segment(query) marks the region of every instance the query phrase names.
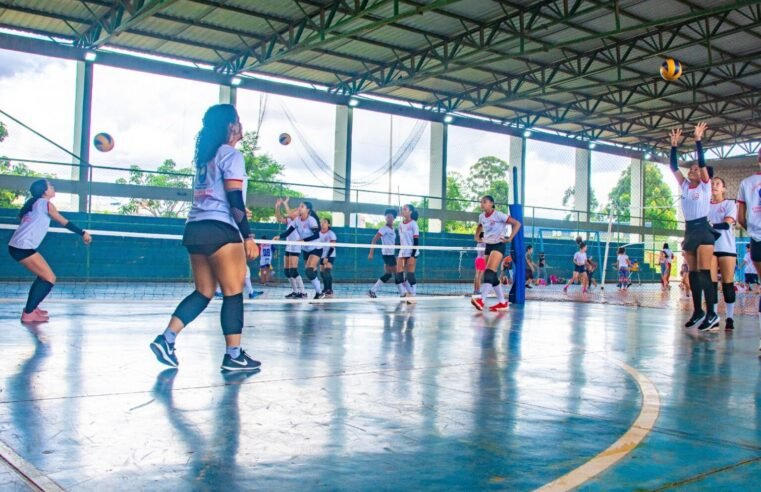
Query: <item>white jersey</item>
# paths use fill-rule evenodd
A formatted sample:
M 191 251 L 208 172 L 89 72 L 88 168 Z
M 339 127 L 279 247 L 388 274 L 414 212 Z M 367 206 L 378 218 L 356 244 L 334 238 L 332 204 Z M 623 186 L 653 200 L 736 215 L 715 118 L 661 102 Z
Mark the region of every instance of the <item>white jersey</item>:
M 416 220 L 411 220 L 406 223 L 403 220 L 399 225 L 400 246 L 414 246 L 414 238 L 419 237 L 419 229 Z M 413 256 L 412 249 L 410 248 L 402 248 L 398 256 L 406 258 Z
M 755 241 L 761 241 L 761 173 L 757 173 L 744 179 L 740 184 L 737 199 L 738 203 L 743 203 L 746 207 L 746 223 L 749 236 Z
M 20 225 L 14 232 L 9 242 L 9 246 L 21 249 L 37 249 L 45 237 L 48 231 L 50 223 L 49 206 L 49 200 L 40 197 L 33 205 L 31 210 L 22 217 Z
M 736 203 L 732 200 L 726 200 L 716 203 L 711 203 L 709 217 L 710 224 L 719 224 L 724 223 L 726 218 L 731 217 L 735 222 L 737 219 L 737 208 Z M 734 231 L 734 227 L 731 225 L 729 230 L 722 230 L 716 231 L 722 234 L 715 242 L 714 249 L 715 252 L 736 254 L 736 244 Z
M 662 251 L 664 254 L 665 259 L 665 263 L 670 264 L 673 262 L 673 253 L 670 249 L 666 248 L 668 249 L 663 249 Z
M 272 261 L 272 245 L 268 244 L 260 245 L 260 266 L 263 267 L 271 265 Z
M 314 235 L 315 231 L 319 229 L 319 223 L 313 216 L 309 215 L 304 221 L 299 217 L 295 218 L 294 224 L 295 228 L 298 233 L 299 239 L 303 240 Z M 302 246 L 302 251 L 310 252 L 318 248 L 308 244 Z
M 224 185 L 224 180 L 234 180 L 242 182 L 242 192 L 245 201 L 247 186 L 247 178 L 244 159 L 243 155 L 231 145 L 223 144 L 218 150 L 214 158 L 206 164 L 196 168 L 193 204 L 189 213 L 187 221 L 192 222 L 207 220 L 215 220 L 230 224 L 237 229 L 237 224 L 232 216 Z
M 299 241 L 300 238 L 299 233 L 296 229 L 295 220 L 289 219 L 291 218 L 286 218 L 286 225 L 289 229 L 292 225 L 294 227 L 294 231 L 289 234 L 285 239 L 287 241 Z M 301 253 L 301 245 L 286 245 L 286 252 L 291 253 Z
M 395 245 L 396 237 L 396 233 L 393 227 L 389 227 L 388 225 L 385 225 L 377 231 L 376 235 L 380 236 L 381 244 L 385 246 L 391 246 L 382 248 L 381 252 L 383 256 L 393 256 L 395 253 L 395 249 L 392 247 Z
M 579 266 L 583 266 L 586 265 L 587 259 L 587 255 L 586 253 L 581 251 L 577 251 L 574 255 L 574 256 L 573 260 L 575 265 Z
M 711 189 L 711 185 L 710 181 L 706 182 L 700 181 L 697 186 L 691 187 L 689 181 L 685 179 L 681 186 L 681 204 L 685 220 L 689 221 L 699 219 L 708 216 L 710 207 Z
M 324 243 L 329 243 L 333 241 L 337 241 L 337 236 L 332 230 L 328 230 L 326 233 L 320 232 L 319 242 Z M 321 258 L 325 258 L 328 257 L 328 253 L 331 247 L 322 247 L 322 253 Z M 333 250 L 329 257 L 334 258 L 336 257 L 336 250 L 333 246 Z
M 629 257 L 625 254 L 622 254 L 617 256 L 618 269 L 627 268 L 627 270 L 630 266 Z
M 752 257 L 750 252 L 746 252 L 743 258 L 743 267 L 745 271 L 746 274 L 755 274 L 756 272 L 753 264 Z
M 483 235 L 483 242 L 486 244 L 498 244 L 504 239 L 509 215 L 494 209 L 491 214 L 487 215 L 482 212 L 479 216 L 479 223 L 482 227 Z

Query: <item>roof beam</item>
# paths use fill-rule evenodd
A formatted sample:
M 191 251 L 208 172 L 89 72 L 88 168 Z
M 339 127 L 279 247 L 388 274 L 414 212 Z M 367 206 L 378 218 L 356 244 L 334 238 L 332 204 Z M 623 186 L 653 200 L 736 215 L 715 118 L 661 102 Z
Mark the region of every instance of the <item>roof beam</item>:
M 130 3 L 118 2 L 109 10 L 105 16 L 95 21 L 86 32 L 82 34 L 76 42 L 77 46 L 90 49 L 98 48 L 109 42 L 112 38 L 129 29 L 136 26 L 142 21 L 176 2 L 178 0 L 134 0 Z

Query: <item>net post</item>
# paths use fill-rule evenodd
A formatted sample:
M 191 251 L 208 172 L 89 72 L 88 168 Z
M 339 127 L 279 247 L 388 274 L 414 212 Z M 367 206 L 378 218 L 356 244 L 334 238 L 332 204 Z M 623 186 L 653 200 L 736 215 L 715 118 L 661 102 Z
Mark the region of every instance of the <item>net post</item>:
M 515 252 L 515 257 L 514 261 L 515 267 L 515 275 L 512 287 L 509 294 L 509 301 L 514 304 L 525 304 L 525 291 L 526 273 L 524 237 L 524 228 L 522 225 L 520 229 L 513 239 L 513 245 Z M 519 204 L 514 204 L 509 206 L 510 215 L 523 225 L 523 206 Z
M 605 250 L 603 261 L 603 272 L 602 270 L 600 289 L 604 291 L 606 277 L 607 267 L 611 237 L 613 220 L 614 217 L 612 207 L 609 207 L 608 227 L 607 234 Z

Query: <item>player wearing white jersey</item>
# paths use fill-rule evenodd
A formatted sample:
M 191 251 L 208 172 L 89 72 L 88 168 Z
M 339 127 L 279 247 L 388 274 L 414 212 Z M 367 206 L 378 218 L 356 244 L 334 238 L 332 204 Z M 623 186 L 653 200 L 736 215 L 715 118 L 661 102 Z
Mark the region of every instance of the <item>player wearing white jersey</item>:
M 730 330 L 734 329 L 733 313 L 736 296 L 735 291 L 734 278 L 737 259 L 736 244 L 734 226 L 737 219 L 737 209 L 735 201 L 726 198 L 726 188 L 725 181 L 720 177 L 713 177 L 712 182 L 712 195 L 709 220 L 713 228 L 721 234 L 715 243 L 711 272 L 712 282 L 716 283 L 720 271 L 722 282 L 722 291 L 726 306 L 726 314 L 725 329 Z
M 582 287 L 582 294 L 586 294 L 588 286 L 588 277 L 586 265 L 588 260 L 586 250 L 587 252 L 587 246 L 580 236 L 575 239 L 579 249 L 574 255 L 573 260 L 574 268 L 572 276 L 563 289 L 564 293 L 567 293 L 569 286 L 579 281 Z
M 241 346 L 244 313 L 242 291 L 248 262 L 258 257 L 258 249 L 249 226 L 245 198 L 247 177 L 243 155 L 234 148 L 244 135 L 235 106 L 227 104 L 211 106 L 204 115 L 202 127 L 197 137 L 194 158 L 196 169 L 193 202 L 183 236 L 183 244 L 189 252 L 195 286 L 195 290 L 178 305 L 164 333 L 157 336 L 150 346 L 159 361 L 173 367 L 179 366 L 174 347 L 177 335 L 191 322 L 204 311 L 214 294 L 217 280 L 221 287 L 223 298 L 220 320 L 226 346 L 221 367 L 224 372 L 255 371 L 262 364 L 248 356 Z
M 375 244 L 380 240 L 383 247 L 381 251 L 384 267 L 384 274 L 378 278 L 373 286 L 368 292 L 369 297 L 376 298 L 378 289 L 385 283 L 391 280 L 396 272 L 397 263 L 394 246 L 396 242 L 396 232 L 394 228 L 394 222 L 397 216 L 397 210 L 389 208 L 385 212 L 385 218 L 386 222 L 377 232 L 371 241 L 372 246 L 368 255 L 368 260 L 372 260 L 374 257 Z
M 416 248 L 419 244 L 419 228 L 417 222 L 419 216 L 415 207 L 411 204 L 407 204 L 402 207 L 401 211 L 402 221 L 399 225 L 399 236 L 401 249 L 398 256 L 396 274 L 395 279 L 400 295 L 406 299 L 408 303 L 414 302 L 412 298 L 416 295 L 416 288 L 417 284 L 415 272 L 417 259 L 421 252 Z
M 22 311 L 21 321 L 25 323 L 37 323 L 49 321 L 48 313 L 38 307 L 52 289 L 56 280 L 56 276 L 44 258 L 37 250 L 47 234 L 51 218 L 71 231 L 82 236 L 84 243 L 89 245 L 91 241 L 90 235 L 69 221 L 60 214 L 50 200 L 55 196 L 55 188 L 49 181 L 42 179 L 32 183 L 30 190 L 32 196 L 24 204 L 19 212 L 20 224 L 13 234 L 9 242 L 8 248 L 10 256 L 27 269 L 36 275 L 29 292 L 27 301 Z
M 664 243 L 663 248 L 660 253 L 659 258 L 660 268 L 661 282 L 664 289 L 670 289 L 669 279 L 670 279 L 672 265 L 674 256 L 672 251 L 670 249 L 668 243 Z
M 303 280 L 298 271 L 299 259 L 301 255 L 301 245 L 290 244 L 285 246 L 284 265 L 284 276 L 288 279 L 292 292 L 284 297 L 291 299 L 304 298 L 307 296 Z M 291 228 L 298 215 L 298 209 L 289 209 L 288 202 L 288 198 L 276 200 L 275 209 L 276 220 L 287 227 L 292 232 L 285 237 L 285 241 L 299 241 L 299 235 L 295 228 Z M 285 207 L 286 215 L 282 215 L 281 207 Z M 276 236 L 272 240 L 279 240 L 281 236 Z
M 322 252 L 322 248 L 308 244 L 311 242 L 319 242 L 320 220 L 314 209 L 311 201 L 302 201 L 298 208 L 298 215 L 289 227 L 283 234 L 287 237 L 295 231 L 298 233 L 300 241 L 307 243 L 302 246 L 302 256 L 305 263 L 305 275 L 315 289 L 315 294 L 314 299 L 322 299 L 324 296 L 318 277 L 318 269 Z
M 755 271 L 748 272 L 748 268 L 746 266 L 746 274 L 761 271 L 761 171 L 745 179 L 741 182 L 738 194 L 738 222 L 748 233 L 751 239 L 750 245 L 750 253 Z M 759 319 L 759 328 L 761 331 L 761 297 L 758 305 Z M 761 168 L 761 149 L 759 149 L 758 158 L 759 165 Z M 758 348 L 761 352 L 761 341 Z
M 490 311 L 503 311 L 508 309 L 508 304 L 505 298 L 502 285 L 499 280 L 497 273 L 506 251 L 506 243 L 511 243 L 521 227 L 521 223 L 508 214 L 496 210 L 494 198 L 489 195 L 484 195 L 480 202 L 482 212 L 479 216 L 479 222 L 474 235 L 475 242 L 484 242 L 485 246 L 484 254 L 486 261 L 486 266 L 480 286 L 481 297 L 471 297 L 471 303 L 479 312 L 484 309 L 486 300 L 490 290 L 494 290 L 497 296 L 497 303 L 489 308 Z M 510 236 L 505 236 L 508 224 L 511 228 Z
M 720 320 L 714 309 L 717 293 L 715 285 L 712 281 L 710 272 L 714 249 L 715 240 L 720 234 L 712 229 L 707 217 L 710 210 L 711 187 L 709 170 L 706 166 L 701 141 L 707 127 L 707 123 L 701 122 L 696 125 L 693 136 L 696 144 L 697 163 L 691 165 L 686 179 L 679 169 L 677 159 L 677 149 L 682 140 L 682 129 L 677 129 L 670 131 L 671 149 L 670 167 L 681 189 L 681 204 L 686 223 L 686 229 L 683 248 L 689 269 L 689 279 L 692 292 L 693 314 L 685 324 L 685 328 L 698 327 L 699 331 L 707 331 L 718 325 Z M 702 298 L 704 294 L 706 301 L 706 313 L 702 308 Z
M 336 258 L 336 248 L 333 246 L 329 247 L 323 246 L 320 262 L 321 275 L 324 285 L 324 293 L 326 297 L 334 297 L 332 272 Z M 337 243 L 337 237 L 335 233 L 331 228 L 331 223 L 329 219 L 323 218 L 320 223 L 321 225 L 319 242 L 324 243 Z

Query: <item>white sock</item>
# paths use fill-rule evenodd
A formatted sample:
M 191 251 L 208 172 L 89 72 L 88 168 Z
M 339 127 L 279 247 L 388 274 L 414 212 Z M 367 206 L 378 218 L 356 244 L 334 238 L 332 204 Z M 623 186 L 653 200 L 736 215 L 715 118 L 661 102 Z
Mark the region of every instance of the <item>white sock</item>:
M 404 284 L 405 283 L 399 283 L 401 284 L 396 284 L 400 295 L 405 295 L 406 291 Z
M 245 289 L 247 294 L 251 294 L 254 290 L 252 284 L 251 279 L 249 275 L 246 275 L 245 280 Z
M 415 285 L 411 285 L 411 292 L 414 297 L 416 294 L 416 285 L 418 284 L 413 284 Z
M 322 292 L 321 287 L 320 280 L 317 278 L 315 278 L 310 281 L 315 290 L 317 294 L 320 294 Z
M 301 276 L 299 274 L 294 280 L 295 283 L 299 293 L 304 293 L 306 292 L 303 280 Z
M 489 289 L 492 289 L 492 285 L 488 283 L 482 283 L 481 288 L 481 297 L 484 302 L 487 298 L 489 293 Z
M 405 287 L 406 291 L 412 293 L 412 288 L 408 281 L 405 280 L 403 283 L 404 287 Z
M 733 318 L 735 304 L 733 303 L 727 303 L 726 306 L 726 317 L 729 318 Z
M 296 288 L 295 279 L 288 277 L 288 281 L 290 285 L 293 292 L 296 292 Z
M 498 302 L 500 303 L 504 303 L 505 301 L 504 293 L 503 288 L 501 284 L 498 284 L 494 289 L 496 293 Z
M 383 283 L 379 278 L 375 283 L 371 289 L 371 291 L 375 293 L 381 287 Z

